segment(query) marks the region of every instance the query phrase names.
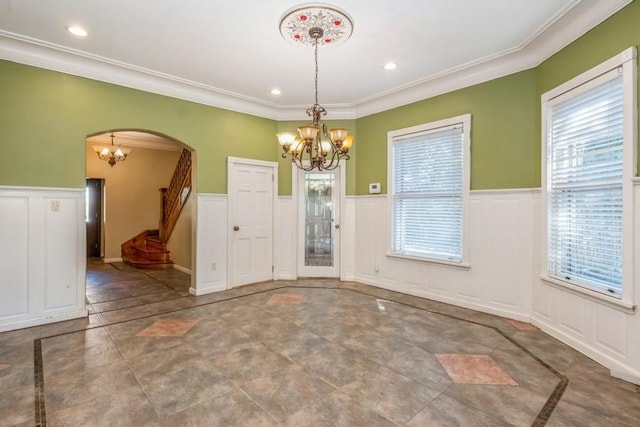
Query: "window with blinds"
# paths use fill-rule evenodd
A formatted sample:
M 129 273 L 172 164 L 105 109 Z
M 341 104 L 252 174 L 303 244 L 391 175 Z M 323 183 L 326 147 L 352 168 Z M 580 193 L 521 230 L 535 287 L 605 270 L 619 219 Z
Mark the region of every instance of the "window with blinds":
M 468 190 L 465 151 L 465 139 L 468 132 L 470 116 L 458 118 L 410 129 L 405 133 L 398 131 L 390 138 L 390 158 L 391 208 L 392 223 L 391 252 L 398 255 L 460 263 L 463 259 L 463 229 L 466 199 Z
M 623 235 L 624 97 L 622 69 L 616 69 L 549 101 L 547 108 L 547 237 L 548 275 L 554 278 L 618 297 L 622 296 Z

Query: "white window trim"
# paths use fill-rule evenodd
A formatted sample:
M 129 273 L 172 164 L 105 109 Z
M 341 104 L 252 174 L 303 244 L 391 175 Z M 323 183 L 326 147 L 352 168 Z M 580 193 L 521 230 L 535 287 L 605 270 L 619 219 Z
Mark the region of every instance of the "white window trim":
M 541 150 L 542 176 L 542 215 L 543 221 L 542 251 L 544 271 L 541 278 L 544 282 L 586 297 L 595 301 L 602 302 L 628 313 L 633 312 L 635 307 L 634 298 L 635 279 L 634 256 L 634 181 L 636 174 L 637 152 L 637 84 L 636 47 L 631 47 L 612 58 L 542 95 L 541 133 L 542 137 Z M 610 296 L 548 276 L 548 217 L 547 140 L 547 104 L 553 100 L 610 72 L 618 67 L 622 67 L 623 79 L 624 128 L 623 133 L 623 231 L 622 282 L 622 294 L 620 298 Z
M 433 264 L 467 269 L 471 266 L 469 260 L 469 206 L 470 184 L 470 152 L 471 130 L 471 113 L 441 120 L 396 130 L 388 131 L 387 158 L 387 181 L 389 190 L 387 194 L 387 201 L 389 217 L 389 236 L 386 255 L 391 257 Z M 462 123 L 463 129 L 463 174 L 462 209 L 462 256 L 460 262 L 453 262 L 440 259 L 412 256 L 393 252 L 392 242 L 394 218 L 392 182 L 392 152 L 394 139 L 407 136 L 413 134 L 451 126 Z

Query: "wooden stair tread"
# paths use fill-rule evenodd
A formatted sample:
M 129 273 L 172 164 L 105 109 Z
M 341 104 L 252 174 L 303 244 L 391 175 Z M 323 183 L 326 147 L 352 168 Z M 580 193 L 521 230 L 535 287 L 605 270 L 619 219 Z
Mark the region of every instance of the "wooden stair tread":
M 158 261 L 150 260 L 135 254 L 131 254 L 129 255 L 123 256 L 123 261 L 129 264 L 139 268 L 173 268 L 174 261 L 170 260 L 162 261 Z
M 173 262 L 170 257 L 170 252 L 166 247 L 166 242 L 159 239 L 159 230 L 145 230 L 121 245 L 121 250 L 123 261 L 138 268 L 156 269 L 173 268 Z

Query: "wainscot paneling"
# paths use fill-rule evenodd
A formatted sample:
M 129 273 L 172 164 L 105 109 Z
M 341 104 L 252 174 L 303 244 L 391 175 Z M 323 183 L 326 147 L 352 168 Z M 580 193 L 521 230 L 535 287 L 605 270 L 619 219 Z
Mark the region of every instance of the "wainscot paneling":
M 0 331 L 4 331 L 69 319 L 88 316 L 85 306 L 85 258 L 86 254 L 84 208 L 85 189 L 68 189 L 17 187 L 0 187 L 0 223 L 4 225 L 0 231 Z
M 537 238 L 532 242 L 536 255 L 535 272 L 532 288 L 532 323 L 551 335 L 568 344 L 611 369 L 611 374 L 640 385 L 640 319 L 636 307 L 632 309 L 607 302 L 606 298 L 598 298 L 542 280 L 541 276 L 545 269 L 545 260 L 544 239 Z M 640 210 L 639 186 L 637 180 L 634 187 L 634 230 L 624 230 L 624 236 L 634 238 L 636 248 L 640 248 L 640 219 L 637 214 Z M 543 214 L 540 198 L 534 198 L 534 236 L 543 236 Z M 636 276 L 630 285 L 632 289 L 632 300 L 635 304 L 640 291 L 640 286 Z M 631 268 L 637 266 L 640 258 L 636 249 Z
M 297 232 L 297 211 L 294 200 L 291 196 L 279 196 L 277 199 L 276 212 L 274 219 L 274 250 L 273 254 L 274 268 L 274 280 L 294 280 L 297 278 L 296 265 L 296 250 L 297 244 L 296 240 Z
M 533 239 L 533 199 L 540 192 L 535 189 L 516 190 L 471 191 L 469 229 L 464 232 L 469 240 L 469 269 L 445 265 L 397 258 L 388 256 L 390 230 L 387 196 L 361 196 L 355 198 L 355 218 L 356 222 L 355 247 L 355 280 L 368 284 L 525 321 L 530 321 L 531 305 L 531 286 L 534 268 Z
M 356 237 L 356 197 L 348 196 L 342 199 L 341 211 L 340 228 L 341 238 L 340 242 L 341 246 L 340 255 L 340 279 L 344 281 L 353 281 L 355 276 L 355 271 Z
M 225 194 L 209 194 L 199 193 L 197 196 L 196 218 L 195 255 L 195 276 L 192 280 L 192 287 L 189 292 L 194 295 L 201 295 L 213 292 L 227 290 L 227 206 L 228 200 Z

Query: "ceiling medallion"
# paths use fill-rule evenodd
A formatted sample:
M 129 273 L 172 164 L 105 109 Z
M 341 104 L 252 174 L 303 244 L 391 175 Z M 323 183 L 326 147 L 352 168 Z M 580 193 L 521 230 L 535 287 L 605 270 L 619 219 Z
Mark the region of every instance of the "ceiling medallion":
M 335 6 L 316 3 L 310 3 L 297 6 L 287 11 L 280 19 L 280 33 L 284 39 L 297 44 L 299 43 L 313 46 L 316 40 L 309 35 L 312 28 L 319 28 L 323 30 L 323 34 L 321 38 L 317 39 L 317 43 L 321 45 L 331 45 L 340 44 L 347 40 L 351 35 L 353 31 L 353 22 L 350 16 L 346 12 Z
M 353 24 L 351 18 L 345 13 L 332 7 L 315 4 L 300 6 L 284 14 L 280 24 L 280 30 L 283 36 L 296 43 L 311 44 L 314 49 L 315 77 L 315 102 L 305 113 L 312 119 L 311 123 L 298 128 L 298 135 L 292 132 L 278 132 L 276 135 L 283 151 L 282 158 L 290 157 L 292 162 L 297 167 L 307 171 L 316 170 L 331 170 L 337 168 L 342 160 L 349 160 L 349 151 L 353 144 L 353 137 L 346 128 L 338 128 L 328 129 L 320 118 L 328 112 L 318 103 L 318 45 L 336 44 L 346 41 L 353 31 Z

